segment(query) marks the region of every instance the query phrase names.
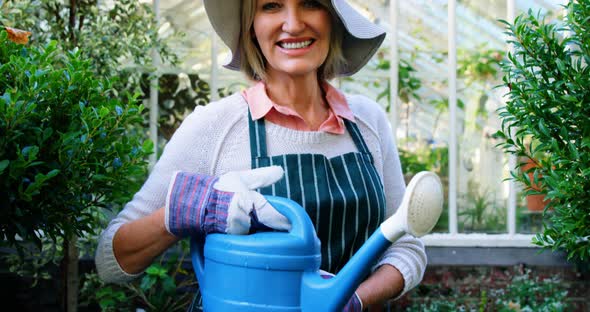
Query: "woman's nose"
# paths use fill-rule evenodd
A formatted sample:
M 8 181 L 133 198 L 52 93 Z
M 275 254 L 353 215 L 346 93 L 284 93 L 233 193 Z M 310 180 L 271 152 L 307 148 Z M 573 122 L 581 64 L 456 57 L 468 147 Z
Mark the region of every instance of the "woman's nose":
M 304 30 L 305 26 L 305 23 L 303 19 L 303 12 L 296 8 L 288 8 L 286 12 L 284 19 L 282 30 L 285 32 L 292 34 L 296 34 Z

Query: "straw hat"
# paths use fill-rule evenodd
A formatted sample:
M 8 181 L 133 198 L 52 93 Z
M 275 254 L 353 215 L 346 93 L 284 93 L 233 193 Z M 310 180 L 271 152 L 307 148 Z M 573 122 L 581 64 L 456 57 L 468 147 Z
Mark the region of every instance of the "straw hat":
M 330 4 L 344 26 L 344 34 L 342 42 L 342 49 L 346 64 L 337 75 L 340 76 L 349 76 L 360 70 L 376 52 L 383 41 L 385 37 L 385 30 L 367 19 L 358 12 L 344 0 L 331 0 Z M 241 14 L 239 10 L 234 8 L 241 8 L 240 0 L 204 0 L 205 8 L 209 19 L 214 29 L 221 39 L 231 50 L 231 60 L 223 66 L 232 70 L 239 71 L 241 62 L 240 57 L 240 26 Z

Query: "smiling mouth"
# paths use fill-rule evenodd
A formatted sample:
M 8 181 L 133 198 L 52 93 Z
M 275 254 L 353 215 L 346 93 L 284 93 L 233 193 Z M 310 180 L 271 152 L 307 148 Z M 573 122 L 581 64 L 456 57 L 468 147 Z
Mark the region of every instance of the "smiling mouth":
M 298 42 L 278 42 L 277 45 L 284 49 L 290 49 L 288 50 L 295 49 L 300 49 L 305 48 L 311 45 L 311 44 L 315 41 L 311 39 L 309 40 Z

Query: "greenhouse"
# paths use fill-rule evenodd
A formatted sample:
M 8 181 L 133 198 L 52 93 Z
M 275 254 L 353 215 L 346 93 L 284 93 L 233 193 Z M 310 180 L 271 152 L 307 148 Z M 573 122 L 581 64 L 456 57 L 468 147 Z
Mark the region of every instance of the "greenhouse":
M 27 311 L 203 311 L 262 311 L 325 311 L 346 307 L 345 311 L 590 311 L 590 159 L 590 66 L 590 0 L 415 0 L 280 0 L 276 1 L 122 0 L 0 0 L 0 41 L 0 207 L 2 212 L 0 265 L 5 299 Z M 312 63 L 289 63 L 264 49 L 276 50 L 294 59 L 323 44 L 333 45 L 335 36 L 345 63 L 329 74 L 325 61 L 313 68 L 315 85 L 324 78 L 330 87 L 320 83 L 321 99 L 329 118 L 288 131 L 285 125 L 308 121 L 300 111 L 272 101 L 271 82 L 286 83 L 272 74 L 288 74 L 287 82 L 303 82 L 290 64 L 306 68 Z M 293 280 L 296 265 L 311 263 L 290 245 L 272 245 L 271 235 L 299 233 L 297 217 L 284 212 L 278 217 L 263 207 L 291 204 L 262 196 L 286 194 L 308 214 L 318 246 L 318 256 L 294 286 L 265 279 Z M 379 210 L 398 218 L 406 236 L 390 238 L 382 215 L 373 226 L 361 217 L 363 203 L 371 205 L 372 186 L 384 196 Z M 370 233 L 378 227 L 389 242 L 349 281 L 343 278 L 357 253 L 369 253 Z M 337 282 L 312 286 L 303 276 L 320 268 L 335 274 Z M 338 304 L 315 304 L 329 298 L 319 291 L 351 282 Z M 201 180 L 214 184 L 205 191 L 212 203 L 188 217 L 199 193 Z M 266 164 L 282 166 L 278 180 L 269 173 L 250 176 L 244 169 L 259 170 L 258 157 Z M 265 39 L 293 34 L 295 25 L 311 37 L 305 41 L 282 39 L 267 49 Z M 261 99 L 257 85 L 271 105 L 260 120 L 250 98 Z M 356 105 L 360 98 L 374 102 L 386 125 Z M 339 114 L 328 97 L 334 90 L 352 105 Z M 345 151 L 351 146 L 359 152 L 352 158 L 375 169 L 350 169 Z M 334 133 L 321 129 L 333 117 L 350 143 L 342 143 Z M 432 183 L 422 195 L 418 178 L 430 176 L 440 183 L 440 192 Z M 351 216 L 357 220 L 352 232 L 367 232 L 360 242 L 345 233 Z M 326 218 L 321 186 L 325 178 L 332 207 Z M 333 163 L 340 156 L 344 164 L 319 173 L 317 161 Z M 331 31 L 323 39 L 319 18 L 327 11 Z M 246 103 L 244 119 L 222 106 Z M 434 221 L 423 233 L 412 228 L 415 219 Z M 249 49 L 255 49 L 266 73 L 260 74 Z M 360 33 L 381 30 L 380 37 L 355 37 L 354 26 Z M 333 211 L 338 191 L 343 195 L 343 213 Z M 151 226 L 167 232 L 159 238 L 146 236 Z M 371 277 L 389 275 L 393 281 L 371 284 Z M 230 18 L 242 1 L 253 6 Z M 240 31 L 251 13 L 250 36 Z M 216 233 L 252 235 L 216 235 L 204 244 L 210 227 Z M 297 135 L 311 147 L 303 149 L 291 139 Z M 332 264 L 332 253 L 342 253 L 342 265 Z M 332 240 L 333 227 L 342 228 L 342 238 Z M 373 50 L 364 42 L 385 37 Z M 247 221 L 229 218 L 239 208 Z M 362 63 L 351 73 L 342 69 L 354 62 Z M 239 222 L 247 222 L 244 231 L 233 232 Z M 211 208 L 227 199 L 223 212 Z M 241 63 L 241 72 L 223 65 Z M 392 182 L 398 166 L 401 182 Z M 300 163 L 309 158 L 313 171 Z M 382 273 L 382 267 L 393 267 L 395 272 Z M 310 198 L 317 198 L 317 208 L 311 208 Z M 275 153 L 279 146 L 290 153 Z

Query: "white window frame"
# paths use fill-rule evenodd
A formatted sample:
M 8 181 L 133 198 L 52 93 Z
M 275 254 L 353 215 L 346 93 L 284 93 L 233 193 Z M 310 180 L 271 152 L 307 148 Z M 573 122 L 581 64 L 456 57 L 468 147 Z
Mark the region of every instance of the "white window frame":
M 449 108 L 450 116 L 449 124 L 450 128 L 449 135 L 449 181 L 448 204 L 449 233 L 435 233 L 424 236 L 423 240 L 426 246 L 451 247 L 538 247 L 532 244 L 533 234 L 516 234 L 516 207 L 517 203 L 516 192 L 516 184 L 511 180 L 504 183 L 509 183 L 509 194 L 507 204 L 507 234 L 478 234 L 473 233 L 467 234 L 458 232 L 457 212 L 457 155 L 458 151 L 456 122 L 457 116 L 457 52 L 456 43 L 457 39 L 456 18 L 456 0 L 449 0 L 447 4 L 448 12 L 448 68 Z M 390 71 L 392 104 L 389 117 L 395 134 L 397 129 L 397 92 L 398 66 L 399 62 L 397 32 L 398 26 L 399 0 L 390 0 L 390 24 L 393 31 L 389 34 L 391 38 Z M 507 0 L 507 20 L 512 21 L 515 17 L 515 0 Z M 509 155 L 509 166 L 513 169 L 516 165 L 516 159 L 515 155 Z

